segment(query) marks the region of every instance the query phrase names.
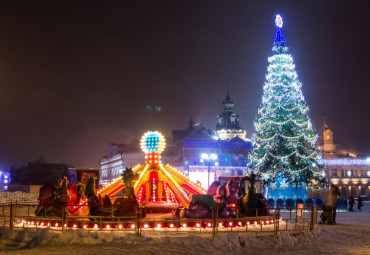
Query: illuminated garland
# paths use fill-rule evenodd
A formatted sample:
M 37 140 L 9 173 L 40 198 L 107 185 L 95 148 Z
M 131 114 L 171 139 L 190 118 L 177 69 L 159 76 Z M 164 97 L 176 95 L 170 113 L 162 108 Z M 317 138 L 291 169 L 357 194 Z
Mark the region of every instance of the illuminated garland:
M 302 123 L 299 123 L 293 120 L 292 121 L 293 123 L 300 127 L 302 127 L 309 124 L 309 121 L 308 120 Z
M 298 122 L 289 118 L 288 120 L 280 122 L 271 120 L 269 121 L 265 121 L 265 123 L 259 124 L 260 123 L 255 123 L 255 126 L 259 129 L 261 130 L 263 128 L 267 125 L 274 124 L 279 125 L 283 125 L 291 121 L 291 122 L 300 127 L 304 127 L 304 126 L 309 124 L 309 122 L 308 120 L 302 123 L 298 123 Z M 310 130 L 307 126 L 307 129 L 305 130 Z M 316 138 L 316 135 L 315 136 Z
M 253 160 L 259 161 L 267 156 L 266 155 L 265 153 L 261 158 L 254 157 L 253 154 L 249 154 L 252 159 L 253 157 Z
M 281 125 L 285 124 L 291 121 L 291 119 L 288 119 L 288 120 L 280 122 L 278 122 L 271 120 L 270 122 L 274 124 Z
M 298 156 L 304 159 L 311 158 L 313 157 L 311 156 L 317 153 L 316 151 L 313 151 L 310 155 L 306 156 L 304 156 L 300 154 L 297 152 Z
M 266 185 L 269 189 L 278 190 L 284 190 L 290 188 L 295 188 L 296 186 L 307 189 L 310 189 L 316 192 L 321 191 L 327 188 L 323 187 L 318 189 L 314 189 L 312 186 L 311 188 L 306 185 L 302 185 L 298 184 L 299 185 L 294 185 L 286 187 L 281 187 L 283 188 L 277 187 Z
M 267 141 L 272 139 L 277 136 L 276 135 L 275 133 L 274 135 L 269 138 L 262 138 L 257 135 L 255 136 L 260 140 Z
M 289 157 L 295 154 L 296 152 L 295 151 L 288 155 L 284 156 L 279 156 L 275 155 L 269 151 L 269 155 L 270 155 L 275 158 L 280 159 L 288 158 Z
M 287 139 L 295 139 L 299 138 L 303 136 L 303 134 L 291 137 L 283 135 L 284 134 L 279 133 L 280 136 Z
M 318 175 L 324 171 L 315 172 L 313 168 L 317 169 L 314 164 L 320 155 L 315 148 L 315 143 L 318 137 L 315 131 L 307 114 L 309 107 L 305 104 L 305 99 L 301 90 L 302 85 L 298 78 L 293 61 L 293 57 L 287 53 L 286 42 L 280 26 L 277 30 L 273 49 L 274 55 L 268 58 L 269 65 L 267 69 L 266 80 L 263 86 L 262 104 L 258 111 L 259 118 L 254 124 L 257 132 L 254 136 L 253 141 L 254 148 L 250 155 L 250 164 L 247 166 L 256 171 L 261 178 L 265 180 L 274 180 L 281 177 L 291 183 L 293 179 L 299 183 L 307 183 L 314 179 L 318 181 L 322 180 Z M 305 154 L 299 149 L 302 154 L 298 153 L 298 148 L 305 148 Z M 321 165 L 318 165 L 319 169 L 323 169 Z M 281 189 L 289 188 L 288 186 Z
M 298 89 L 302 86 L 300 86 L 295 83 L 290 84 L 292 85 L 286 85 L 282 83 L 275 83 L 277 84 L 271 83 L 265 83 L 265 86 L 268 87 L 281 87 L 290 88 L 292 87 Z
M 289 172 L 294 173 L 299 173 L 307 169 L 309 166 L 305 166 L 307 167 L 297 170 L 292 170 Z

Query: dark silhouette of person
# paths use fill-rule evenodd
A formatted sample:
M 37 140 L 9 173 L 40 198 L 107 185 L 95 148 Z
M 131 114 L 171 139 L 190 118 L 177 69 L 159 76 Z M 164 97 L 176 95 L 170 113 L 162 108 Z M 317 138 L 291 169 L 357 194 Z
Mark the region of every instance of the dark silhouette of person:
M 358 210 L 361 210 L 362 205 L 363 207 L 362 199 L 359 195 L 358 200 L 358 207 L 357 205 Z
M 329 220 L 327 224 L 336 224 L 336 213 L 338 202 L 338 196 L 340 196 L 342 195 L 338 188 L 338 187 L 333 184 L 331 184 L 329 190 L 325 193 L 324 202 L 325 206 L 330 209 L 332 215 L 330 223 Z
M 349 211 L 353 211 L 353 208 L 355 201 L 353 196 L 351 196 L 349 200 L 349 204 L 350 206 Z

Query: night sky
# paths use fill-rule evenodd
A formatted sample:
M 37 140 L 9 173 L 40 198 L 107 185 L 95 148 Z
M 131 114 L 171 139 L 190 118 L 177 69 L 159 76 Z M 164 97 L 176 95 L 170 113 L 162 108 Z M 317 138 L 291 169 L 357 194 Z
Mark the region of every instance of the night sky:
M 222 112 L 227 89 L 236 104 L 235 109 L 249 138 L 254 132 L 253 122 L 261 101 L 264 81 L 275 33 L 274 15 L 280 13 L 284 21 L 283 31 L 295 63 L 306 101 L 310 108 L 309 114 L 316 130 L 323 125 L 324 114 L 328 126 L 332 129 L 337 142 L 360 153 L 370 153 L 369 81 L 370 65 L 370 1 L 213 1 L 102 1 L 98 3 L 90 1 L 1 1 L 0 9 L 0 168 L 7 170 L 12 166 L 19 167 L 42 156 L 48 162 L 69 164 L 82 167 L 98 167 L 98 162 L 106 153 L 108 143 L 127 143 L 149 130 L 160 130 L 169 138 L 172 130 L 186 128 L 190 117 L 197 123 L 209 128 L 216 128 L 216 115 Z M 161 111 L 154 110 L 157 105 Z

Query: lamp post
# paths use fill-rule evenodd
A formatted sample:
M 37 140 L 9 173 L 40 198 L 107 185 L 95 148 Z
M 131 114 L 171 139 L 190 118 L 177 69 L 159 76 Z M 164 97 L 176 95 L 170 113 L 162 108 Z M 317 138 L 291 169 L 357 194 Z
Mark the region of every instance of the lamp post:
M 216 161 L 218 157 L 217 154 L 209 153 L 202 153 L 201 156 L 201 163 L 205 162 L 203 161 L 207 162 L 208 166 L 208 188 L 210 184 L 210 170 L 211 162 L 212 162 Z

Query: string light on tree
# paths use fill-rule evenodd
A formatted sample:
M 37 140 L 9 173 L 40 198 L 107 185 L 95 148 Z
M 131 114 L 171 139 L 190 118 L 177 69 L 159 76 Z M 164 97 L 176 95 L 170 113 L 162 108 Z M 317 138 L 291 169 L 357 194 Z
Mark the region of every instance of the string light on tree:
M 283 189 L 282 184 L 289 187 L 293 186 L 298 187 L 298 185 L 304 186 L 314 181 L 321 183 L 325 183 L 325 179 L 322 174 L 324 169 L 322 165 L 317 162 L 321 154 L 315 147 L 318 136 L 316 132 L 313 128 L 310 120 L 307 114 L 309 109 L 305 102 L 301 89 L 302 85 L 298 78 L 293 61 L 293 57 L 288 52 L 288 48 L 286 45 L 286 40 L 282 33 L 283 19 L 278 13 L 275 17 L 276 33 L 272 50 L 274 54 L 268 58 L 269 65 L 267 69 L 266 81 L 263 87 L 262 103 L 258 111 L 258 116 L 255 122 L 255 126 L 256 132 L 253 138 L 254 147 L 250 155 L 251 162 L 248 166 L 257 172 L 260 178 L 272 187 Z M 287 185 L 289 182 L 291 186 Z

